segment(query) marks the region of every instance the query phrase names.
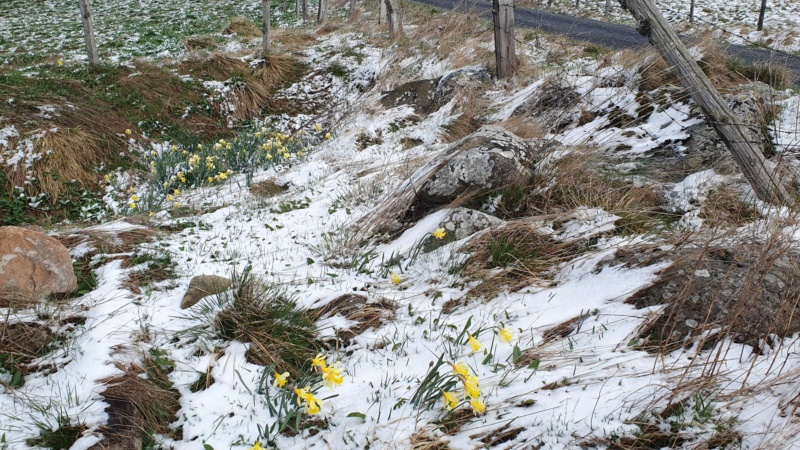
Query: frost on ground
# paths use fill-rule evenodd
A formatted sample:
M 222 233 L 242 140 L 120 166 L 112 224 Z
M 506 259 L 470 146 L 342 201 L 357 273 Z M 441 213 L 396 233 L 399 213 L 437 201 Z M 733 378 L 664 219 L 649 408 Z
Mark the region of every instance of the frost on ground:
M 492 228 L 455 240 L 434 238 L 452 208 L 445 207 L 380 240 L 361 242 L 356 224 L 376 209 L 423 164 L 447 147 L 445 137 L 462 112 L 457 98 L 430 115 L 417 115 L 411 107 L 381 108 L 376 81 L 392 76 L 384 61 L 399 57 L 370 44 L 365 34 L 342 32 L 322 36 L 304 54 L 311 75 L 279 92 L 278 97 L 317 106 L 320 114 L 268 116 L 259 122 L 284 133 L 304 132 L 325 136 L 307 157 L 250 174 L 233 174 L 215 185 L 185 190 L 180 200 L 191 208 L 182 218 L 177 208 L 91 227 L 60 230 L 58 236 L 90 235 L 70 249 L 76 259 L 91 255 L 97 287 L 68 303 L 6 313 L 15 321 L 50 323 L 57 317 L 81 317 L 80 323 L 62 330 L 63 343 L 34 362 L 21 387 L 11 388 L 11 375 L 0 373 L 0 430 L 9 448 L 34 448 L 41 432 L 79 425 L 82 431 L 71 449 L 87 449 L 99 442 L 109 418 L 103 381 L 155 354 L 172 367 L 167 378 L 179 396 L 180 407 L 167 432 L 155 434 L 154 449 L 250 449 L 256 440 L 283 449 L 316 448 L 608 448 L 638 436 L 669 439 L 664 447 L 692 446 L 708 441 L 733 448 L 798 448 L 796 414 L 800 371 L 796 336 L 770 336 L 759 350 L 726 338 L 706 347 L 694 340 L 666 353 L 644 347 L 642 333 L 664 307 L 637 308 L 626 302 L 634 292 L 655 283 L 670 261 L 656 259 L 635 265 L 614 255 L 643 248 L 669 249 L 678 242 L 663 238 L 664 229 L 618 232 L 629 211 L 608 211 L 594 204 L 533 218 L 535 232 L 576 251 L 551 269 L 550 279 L 484 297 L 470 294 L 482 281 L 466 275 L 467 243 L 498 231 Z M 505 85 L 491 83 L 479 96 L 488 100 L 487 121 L 506 122 L 532 111 L 552 118 L 541 100 L 552 90 L 575 93 L 570 103 L 558 106 L 561 121 L 540 136 L 555 146 L 540 161 L 543 170 L 589 149 L 605 156 L 628 177 L 648 159 L 685 157 L 689 128 L 702 122 L 686 99 L 666 94 L 643 114 L 644 101 L 637 95 L 638 71 L 577 56 L 563 68 Z M 265 284 L 283 289 L 300 310 L 319 309 L 355 297 L 359 307 L 329 311 L 316 324 L 319 339 L 336 344 L 324 349 L 328 367 L 341 367 L 344 381 L 313 385 L 320 413 L 301 415 L 293 432 L 274 432 L 299 400 L 287 387 L 305 388 L 293 371 L 283 389 L 271 367 L 253 362 L 253 343 L 222 336 L 215 327 L 227 297 L 218 296 L 182 311 L 180 301 L 194 275 L 213 274 L 236 279 L 246 273 L 256 274 Z M 701 167 L 672 184 L 660 183 L 677 232 L 703 230 L 708 197 L 722 182 L 742 183 L 737 177 Z M 131 287 L 130 278 L 154 262 L 125 263 L 138 254 L 170 255 L 175 277 Z M 797 96 L 786 99 L 775 140 L 785 153 L 797 142 Z M 448 62 L 418 52 L 403 59 L 406 71 L 438 76 L 449 72 Z M 322 73 L 333 57 L 348 67 L 346 78 Z M 777 219 L 767 211 L 749 225 L 761 234 Z M 480 393 L 468 400 L 461 389 L 476 376 Z M 256 186 L 268 183 L 280 187 L 274 196 L 256 195 Z M 525 45 L 528 58 L 540 61 L 547 50 Z M 128 243 L 125 236 L 154 230 L 145 242 Z M 13 126 L 0 129 L 1 139 L 17 137 Z M 367 327 L 354 312 L 375 312 Z M 452 413 L 443 400 L 443 392 L 455 394 Z M 337 49 L 358 48 L 357 56 L 342 56 Z M 488 210 L 502 206 L 490 198 L 482 205 Z M 495 265 L 486 277 L 503 271 Z M 613 75 L 619 83 L 605 83 Z

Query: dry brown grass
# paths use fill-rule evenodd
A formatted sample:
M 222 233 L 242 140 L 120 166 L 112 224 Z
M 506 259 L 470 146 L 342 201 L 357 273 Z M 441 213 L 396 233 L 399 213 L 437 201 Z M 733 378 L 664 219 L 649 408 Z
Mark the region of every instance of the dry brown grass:
M 450 450 L 450 447 L 447 441 L 439 437 L 432 435 L 431 430 L 423 429 L 413 434 L 410 439 L 411 449 L 414 450 Z
M 317 320 L 338 315 L 345 317 L 348 321 L 355 322 L 349 328 L 336 330 L 336 335 L 338 339 L 346 343 L 371 328 L 378 328 L 393 318 L 396 305 L 387 300 L 369 303 L 365 297 L 354 294 L 345 294 L 331 301 L 321 308 L 310 311 Z
M 710 191 L 706 199 L 703 203 L 698 217 L 704 220 L 704 226 L 708 228 L 736 228 L 752 222 L 759 218 L 760 214 L 756 208 L 755 204 L 747 202 L 743 198 L 741 190 L 732 184 L 723 184 Z
M 535 121 L 525 117 L 517 116 L 492 124 L 505 129 L 514 134 L 524 139 L 542 138 L 545 134 L 540 125 Z
M 287 52 L 296 52 L 304 49 L 316 42 L 317 38 L 302 29 L 296 28 L 279 28 L 274 31 L 273 39 L 273 43 L 282 46 Z
M 168 378 L 169 368 L 164 366 L 148 357 L 145 360 L 146 368 L 135 365 L 124 368 L 124 374 L 100 381 L 107 387 L 102 395 L 108 405 L 106 411 L 110 417 L 103 430 L 103 439 L 98 445 L 100 449 L 110 446 L 129 446 L 142 442 L 142 436 L 156 434 L 172 434 L 173 432 L 169 427 L 180 407 L 178 392 L 172 388 Z
M 242 38 L 253 38 L 262 36 L 262 31 L 251 19 L 239 16 L 236 16 L 231 18 L 229 22 L 222 31 L 222 34 L 234 34 Z
M 216 53 L 206 58 L 196 58 L 185 61 L 178 66 L 178 70 L 182 73 L 188 74 L 205 79 L 211 79 L 217 81 L 225 81 L 234 77 L 245 79 L 249 78 L 250 74 L 250 69 L 249 65 L 240 59 L 226 54 Z

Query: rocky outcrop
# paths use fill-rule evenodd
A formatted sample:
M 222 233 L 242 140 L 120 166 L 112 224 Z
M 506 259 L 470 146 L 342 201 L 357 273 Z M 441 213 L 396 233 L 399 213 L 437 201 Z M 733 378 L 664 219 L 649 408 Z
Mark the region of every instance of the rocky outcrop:
M 524 179 L 531 176 L 534 163 L 531 145 L 520 138 L 501 128 L 493 126 L 484 126 L 473 134 L 455 143 L 447 153 L 454 154 L 425 184 L 419 193 L 416 205 L 429 207 L 446 204 L 466 193 L 488 193 L 495 189 Z
M 203 298 L 224 292 L 231 286 L 232 282 L 230 279 L 215 275 L 199 275 L 193 277 L 185 294 L 180 305 L 182 309 L 186 309 L 192 306 L 198 302 Z
M 417 80 L 402 84 L 390 91 L 385 91 L 380 101 L 384 107 L 391 108 L 403 105 L 412 106 L 417 114 L 429 114 L 439 109 L 443 105 L 449 102 L 461 90 L 485 90 L 486 85 L 491 82 L 491 77 L 485 68 L 464 68 L 449 73 L 441 77 L 433 79 Z
M 67 248 L 57 240 L 40 232 L 13 226 L 0 227 L 0 305 L 8 305 L 12 303 L 21 303 L 40 300 L 52 294 L 68 294 L 77 290 L 77 279 L 72 267 L 72 259 Z

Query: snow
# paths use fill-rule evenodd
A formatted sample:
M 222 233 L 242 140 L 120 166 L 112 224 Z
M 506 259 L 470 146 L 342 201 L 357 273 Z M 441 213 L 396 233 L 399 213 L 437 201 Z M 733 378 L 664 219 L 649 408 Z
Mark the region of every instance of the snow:
M 274 199 L 260 199 L 248 192 L 246 175 L 232 175 L 224 184 L 187 191 L 181 200 L 201 211 L 208 205 L 219 209 L 184 219 L 171 218 L 166 210 L 150 218 L 154 226 L 193 222 L 185 229 L 137 247 L 172 256 L 178 278 L 135 294 L 122 282 L 135 269 L 111 258 L 97 266 L 98 288 L 74 300 L 70 307 L 87 320 L 70 333 L 66 346 L 35 363 L 59 368 L 54 373 L 32 372 L 15 392 L 0 387 L 0 429 L 12 448 L 23 448 L 42 422 L 53 425 L 59 412 L 90 429 L 71 449 L 88 449 L 99 440 L 98 429 L 107 422 L 102 380 L 123 373 L 119 367 L 138 362 L 142 353 L 154 348 L 165 352 L 176 366 L 169 378 L 179 392 L 181 409 L 171 427 L 182 430 L 182 437 L 156 436 L 163 449 L 193 449 L 205 443 L 217 449 L 249 449 L 261 430 L 276 422 L 260 389 L 265 369 L 247 361 L 248 343 L 215 339 L 208 331 L 203 339 L 191 340 L 191 333 L 210 327 L 201 315 L 179 309 L 181 299 L 193 275 L 240 273 L 248 264 L 257 275 L 294 293 L 300 308 L 320 308 L 343 294 L 356 292 L 372 302 L 385 301 L 396 306 L 392 319 L 355 337 L 347 347 L 330 349 L 328 359 L 341 361 L 347 378 L 333 393 L 324 387 L 321 414 L 330 423 L 326 431 L 277 436 L 277 448 L 411 448 L 410 438 L 444 416 L 439 402 L 430 409 L 416 408 L 409 400 L 440 356 L 449 362 L 464 361 L 480 379 L 487 414 L 469 419 L 458 431 L 443 437 L 453 449 L 482 447 L 481 437 L 510 423 L 525 429 L 507 445 L 528 444 L 547 449 L 575 448 L 592 438 L 636 434 L 634 421 L 663 407 L 682 376 L 700 381 L 700 373 L 714 366 L 716 381 L 708 401 L 714 401 L 716 421 L 735 417 L 743 448 L 798 447 L 791 409 L 798 394 L 800 354 L 796 337 L 774 338 L 762 355 L 743 345 L 724 340 L 714 349 L 687 348 L 665 355 L 649 354 L 635 345 L 640 332 L 662 307 L 639 309 L 625 302 L 634 292 L 657 281 L 668 261 L 635 268 L 614 262 L 614 251 L 650 241 L 645 236 L 611 236 L 617 216 L 600 208 L 578 207 L 559 225 L 544 219 L 539 230 L 567 242 L 582 241 L 589 251 L 556 268 L 553 284 L 529 286 L 485 300 L 465 297 L 474 283 L 452 271 L 467 258 L 458 241 L 425 253 L 419 248 L 451 211 L 437 210 L 386 242 L 357 242 L 355 225 L 419 168 L 446 148 L 444 127 L 458 118 L 455 101 L 419 121 L 407 121 L 415 112 L 408 106 L 386 109 L 376 106 L 380 93 L 362 89 L 389 70 L 382 50 L 368 45 L 362 33 L 325 35 L 304 57 L 313 68 L 330 61 L 329 49 L 358 44 L 363 60 L 346 81 L 329 76 L 310 77 L 280 92 L 286 99 L 324 91 L 310 100 L 338 106 L 330 116 L 266 117 L 264 123 L 286 132 L 307 129 L 319 120 L 333 133 L 303 163 L 254 173 L 252 183 L 272 179 L 289 189 Z M 640 106 L 634 81 L 616 87 L 598 86 L 594 74 L 625 73 L 624 69 L 583 61 L 564 77 L 581 95 L 576 111 L 582 108 L 603 113 L 583 125 L 572 125 L 546 136 L 564 145 L 563 153 L 548 156 L 552 161 L 582 145 L 636 159 L 670 143 L 678 156 L 688 127 L 701 122 L 687 100 L 659 102 L 648 117 L 631 124 L 613 124 L 609 116 L 614 108 L 633 117 Z M 699 209 L 711 189 L 731 179 L 708 169 L 689 175 L 666 192 L 671 211 L 682 215 L 680 225 L 693 231 L 702 228 Z M 494 121 L 505 120 L 544 86 L 543 77 L 504 90 L 497 86 L 490 93 Z M 774 135 L 779 152 L 790 153 L 797 147 L 799 96 L 784 99 Z M 118 50 L 118 57 L 179 52 L 176 42 L 141 45 L 142 35 L 131 35 Z M 426 77 L 443 76 L 453 69 L 446 60 L 410 58 L 400 63 Z M 64 233 L 103 233 L 111 236 L 147 228 L 122 219 L 91 227 L 68 229 Z M 67 22 L 62 0 L 51 0 L 42 6 L 52 12 L 59 40 L 77 33 Z M 355 323 L 339 313 L 318 321 L 320 337 L 331 337 Z M 484 344 L 477 353 L 455 340 L 465 327 Z M 539 365 L 514 366 L 515 348 L 535 352 Z M 544 339 L 548 331 L 572 320 L 576 327 L 563 339 Z M 37 29 L 14 47 L 56 41 Z M 3 154 L 6 164 L 28 163 L 34 154 L 17 149 L 18 153 Z M 10 125 L 0 129 L 0 144 L 6 147 L 20 134 Z M 0 38 L 18 32 L 18 25 L 0 16 Z M 167 0 L 117 3 L 120 13 L 137 5 L 163 6 Z M 172 15 L 193 14 L 196 3 L 171 4 Z M 207 372 L 216 382 L 193 393 L 191 385 Z M 276 205 L 294 199 L 308 206 L 277 213 Z M 789 25 L 799 13 L 792 4 L 779 4 Z M 84 242 L 70 250 L 76 259 L 96 250 Z M 107 21 L 111 8 L 98 2 L 95 14 Z M 514 332 L 510 344 L 499 341 L 500 327 Z M 224 96 L 226 85 L 207 81 L 206 87 Z M 466 303 L 448 313 L 442 311 L 449 301 Z M 693 425 L 692 433 L 710 433 L 711 426 Z M 362 135 L 376 140 L 364 148 L 357 146 Z M 255 14 L 257 3 L 241 6 L 245 14 Z M 63 47 L 67 57 L 79 58 L 79 52 Z M 389 272 L 400 275 L 400 284 L 391 283 Z M 418 139 L 423 143 L 405 148 L 408 139 Z M 13 49 L 0 46 L 0 55 L 13 54 Z M 703 7 L 700 18 L 712 17 Z M 34 314 L 18 312 L 20 320 Z

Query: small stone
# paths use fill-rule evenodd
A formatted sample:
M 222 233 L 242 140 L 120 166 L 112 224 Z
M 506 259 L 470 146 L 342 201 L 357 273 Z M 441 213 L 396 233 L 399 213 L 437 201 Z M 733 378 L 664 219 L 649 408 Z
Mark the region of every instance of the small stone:
M 704 269 L 700 269 L 695 271 L 694 275 L 697 277 L 709 278 L 711 275 L 708 270 Z
M 181 309 L 186 309 L 192 306 L 205 297 L 221 293 L 227 290 L 232 284 L 231 280 L 227 278 L 215 275 L 199 275 L 193 277 L 185 294 L 181 302 Z
M 685 322 L 686 326 L 693 329 L 697 327 L 699 322 L 693 319 L 687 319 Z

